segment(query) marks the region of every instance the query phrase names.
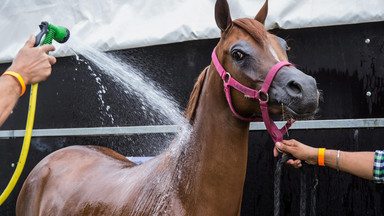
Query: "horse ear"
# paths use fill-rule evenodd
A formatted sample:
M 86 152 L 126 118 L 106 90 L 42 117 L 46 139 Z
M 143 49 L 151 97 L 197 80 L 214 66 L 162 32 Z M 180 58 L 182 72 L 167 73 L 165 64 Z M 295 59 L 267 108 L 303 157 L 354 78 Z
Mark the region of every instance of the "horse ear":
M 265 24 L 266 16 L 267 18 L 268 8 L 268 0 L 266 0 L 263 6 L 257 14 L 254 19 L 258 21 L 264 25 Z
M 230 13 L 229 6 L 226 0 L 217 0 L 215 6 L 215 18 L 217 26 L 221 29 L 222 32 L 226 30 L 232 23 L 232 21 Z

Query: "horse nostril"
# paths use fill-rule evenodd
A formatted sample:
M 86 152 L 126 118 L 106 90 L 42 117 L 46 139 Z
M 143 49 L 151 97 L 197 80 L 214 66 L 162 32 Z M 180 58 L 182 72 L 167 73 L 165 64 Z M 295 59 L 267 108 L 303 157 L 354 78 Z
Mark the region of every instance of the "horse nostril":
M 292 94 L 293 93 L 294 95 L 298 95 L 301 94 L 302 90 L 301 85 L 294 81 L 290 81 L 292 82 L 289 82 L 287 86 L 288 86 L 288 87 Z

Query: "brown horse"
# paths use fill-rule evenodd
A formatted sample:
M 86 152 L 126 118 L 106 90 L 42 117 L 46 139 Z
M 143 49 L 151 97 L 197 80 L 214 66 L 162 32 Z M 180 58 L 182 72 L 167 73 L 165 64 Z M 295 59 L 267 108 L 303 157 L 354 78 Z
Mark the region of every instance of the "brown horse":
M 57 151 L 44 158 L 31 172 L 25 182 L 17 200 L 17 215 L 198 215 L 239 215 L 246 171 L 249 123 L 235 117 L 229 108 L 223 89 L 223 82 L 212 63 L 200 75 L 191 95 L 190 101 L 185 114 L 191 123 L 192 130 L 189 140 L 182 142 L 173 142 L 166 151 L 143 164 L 137 165 L 110 149 L 94 146 L 72 146 Z M 217 0 L 215 8 L 216 23 L 221 30 L 221 38 L 216 48 L 216 54 L 223 67 L 239 82 L 253 89 L 260 89 L 269 70 L 279 61 L 287 61 L 286 46 L 282 40 L 267 32 L 263 24 L 267 14 L 267 2 L 254 19 L 244 18 L 232 21 L 226 0 Z M 292 117 L 299 118 L 313 116 L 318 107 L 318 93 L 315 80 L 292 66 L 286 66 L 278 72 L 269 91 L 269 113 L 281 113 L 281 102 Z M 249 116 L 260 112 L 259 101 L 247 97 L 235 90 L 231 91 L 233 105 L 237 112 L 243 116 Z

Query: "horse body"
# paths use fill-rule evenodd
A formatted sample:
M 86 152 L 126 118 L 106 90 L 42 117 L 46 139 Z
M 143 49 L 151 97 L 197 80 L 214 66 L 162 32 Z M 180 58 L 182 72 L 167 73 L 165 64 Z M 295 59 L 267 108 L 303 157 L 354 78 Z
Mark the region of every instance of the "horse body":
M 140 165 L 135 165 L 123 156 L 107 148 L 94 146 L 71 146 L 57 151 L 44 158 L 34 169 L 29 176 L 20 193 L 17 205 L 17 215 L 238 215 L 240 212 L 242 193 L 246 170 L 249 123 L 240 121 L 233 117 L 230 112 L 215 112 L 227 105 L 221 91 L 212 92 L 213 85 L 204 85 L 199 102 L 201 104 L 196 111 L 194 127 L 189 142 L 179 147 L 177 142 L 170 146 L 168 150 L 147 162 Z M 206 83 L 217 80 L 217 75 L 211 71 L 207 76 Z M 217 113 L 214 115 L 205 115 L 205 113 Z M 218 124 L 217 119 L 225 120 Z
M 225 122 L 225 126 L 221 127 L 216 124 L 218 116 L 214 114 L 208 117 L 201 115 L 198 110 L 195 121 L 197 130 L 192 131 L 192 139 L 181 148 L 172 146 L 169 148 L 176 148 L 178 152 L 167 151 L 142 165 L 135 165 L 124 157 L 106 148 L 94 146 L 72 146 L 59 150 L 45 158 L 36 166 L 28 178 L 20 194 L 17 207 L 17 215 L 237 215 L 240 211 L 242 192 L 246 168 L 248 128 L 246 124 L 234 131 L 232 126 L 240 122 Z M 218 138 L 212 134 L 223 134 Z
M 26 180 L 19 195 L 16 208 L 16 215 L 221 215 L 239 215 L 246 172 L 248 143 L 249 123 L 235 117 L 228 106 L 221 79 L 212 62 L 200 75 L 194 88 L 185 114 L 192 127 L 190 137 L 181 142 L 173 142 L 166 151 L 147 162 L 140 165 L 135 164 L 119 154 L 107 148 L 94 146 L 72 146 L 57 151 L 44 158 L 32 171 Z M 286 54 L 273 35 L 269 34 L 261 23 L 265 21 L 267 2 L 256 17 L 258 20 L 245 19 L 232 23 L 227 2 L 223 0 L 218 0 L 215 9 L 217 23 L 222 32 L 222 36 L 217 46 L 217 55 L 223 66 L 237 80 L 253 89 L 259 89 L 269 70 L 277 61 L 286 61 Z M 271 105 L 269 109 L 271 113 L 281 113 L 280 103 L 288 104 L 292 115 L 300 116 L 315 113 L 318 101 L 318 94 L 315 81 L 293 67 L 286 67 L 276 76 L 270 91 Z M 233 105 L 239 114 L 250 115 L 260 112 L 259 101 L 248 98 L 236 91 L 231 91 Z

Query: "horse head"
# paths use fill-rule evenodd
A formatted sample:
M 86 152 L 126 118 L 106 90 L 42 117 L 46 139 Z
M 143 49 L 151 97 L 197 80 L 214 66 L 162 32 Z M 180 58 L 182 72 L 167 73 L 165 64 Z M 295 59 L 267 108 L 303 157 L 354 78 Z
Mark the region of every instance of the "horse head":
M 267 15 L 268 5 L 268 0 L 257 14 L 254 19 L 244 18 L 232 20 L 228 4 L 226 0 L 217 0 L 215 7 L 215 17 L 217 25 L 221 31 L 221 38 L 216 48 L 216 54 L 218 60 L 229 76 L 236 80 L 243 85 L 251 89 L 260 90 L 272 67 L 280 62 L 288 62 L 287 54 L 288 48 L 286 41 L 268 32 L 265 28 L 264 23 Z M 232 90 L 230 92 L 234 109 L 241 116 L 248 117 L 261 112 L 260 107 L 260 100 L 268 100 L 268 110 L 270 114 L 285 114 L 297 119 L 303 119 L 313 117 L 317 110 L 319 98 L 319 92 L 314 78 L 305 74 L 295 67 L 290 64 L 279 69 L 270 86 L 268 94 L 260 95 L 261 99 L 259 100 L 252 99 L 240 91 Z

